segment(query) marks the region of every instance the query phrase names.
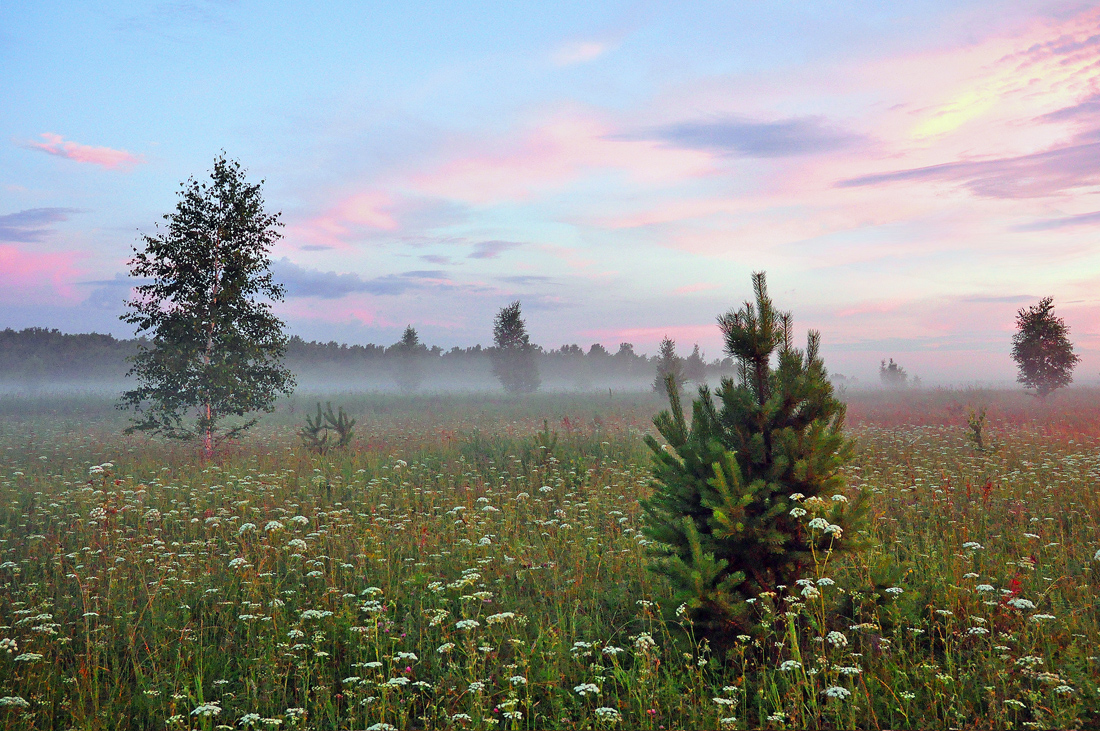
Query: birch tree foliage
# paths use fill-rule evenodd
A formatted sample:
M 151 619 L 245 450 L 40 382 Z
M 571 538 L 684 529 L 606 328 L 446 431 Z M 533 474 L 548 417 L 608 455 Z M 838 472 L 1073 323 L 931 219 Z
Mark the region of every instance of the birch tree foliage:
M 122 319 L 146 339 L 132 359 L 128 374 L 138 385 L 122 395 L 119 407 L 135 411 L 126 433 L 145 432 L 176 439 L 201 438 L 208 455 L 220 440 L 236 437 L 258 421 L 251 413 L 272 410 L 277 395 L 291 393 L 295 380 L 281 362 L 287 345 L 283 322 L 273 314 L 272 303 L 283 299 L 284 287 L 272 279 L 270 249 L 279 238 L 279 214 L 265 213 L 260 184 L 249 183 L 239 162 L 219 155 L 207 181 L 192 178 L 182 184 L 177 205 L 153 235 L 143 235 L 128 266 L 136 283 Z

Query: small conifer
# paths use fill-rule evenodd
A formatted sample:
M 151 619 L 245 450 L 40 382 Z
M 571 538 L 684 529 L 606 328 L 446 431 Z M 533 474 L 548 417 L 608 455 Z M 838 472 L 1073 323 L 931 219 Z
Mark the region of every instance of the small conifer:
M 835 397 L 819 352 L 819 334 L 811 330 L 805 351 L 791 346 L 791 315 L 776 310 L 767 294 L 764 273 L 756 273 L 754 278 L 755 301 L 719 317 L 727 353 L 738 361 L 738 379 L 725 378 L 715 394 L 701 386 L 689 427 L 672 377 L 665 381 L 672 409 L 660 413 L 653 421 L 667 444 L 646 437 L 654 456 L 654 493 L 643 502 L 645 534 L 655 542 L 653 568 L 668 577 L 695 626 L 717 646 L 724 646 L 738 633 L 751 633 L 750 601 L 781 586 L 793 587 L 811 571 L 816 557 L 858 546 L 858 527 L 867 510 L 862 494 L 849 502 L 842 493 L 845 483 L 842 469 L 852 454 L 853 445 L 842 433 L 845 406 Z

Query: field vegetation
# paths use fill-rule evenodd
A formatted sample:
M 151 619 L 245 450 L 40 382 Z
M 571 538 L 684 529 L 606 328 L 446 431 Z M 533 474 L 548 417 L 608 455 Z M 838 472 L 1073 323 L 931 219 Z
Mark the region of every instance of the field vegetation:
M 1074 388 L 1043 404 L 1020 393 L 937 391 L 846 395 L 856 458 L 846 472 L 850 498 L 865 490 L 871 512 L 865 552 L 816 555 L 812 578 L 756 602 L 750 630 L 719 655 L 678 615 L 667 580 L 651 571 L 638 501 L 651 493 L 651 455 L 643 440 L 663 402 L 657 394 L 486 396 L 301 395 L 287 399 L 245 439 L 202 461 L 193 446 L 122 435 L 126 418 L 103 399 L 70 397 L 0 397 L 0 729 L 455 729 L 917 728 L 1098 728 L 1099 617 L 1096 573 L 1100 568 L 1100 392 Z M 303 445 L 297 434 L 318 401 L 341 405 L 356 422 L 353 443 L 319 453 Z M 968 422 L 984 407 L 980 449 Z

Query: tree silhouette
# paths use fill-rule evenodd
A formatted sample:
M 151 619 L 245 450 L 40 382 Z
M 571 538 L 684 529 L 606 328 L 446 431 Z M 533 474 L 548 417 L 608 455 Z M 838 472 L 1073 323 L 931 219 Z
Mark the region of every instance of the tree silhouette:
M 491 353 L 493 373 L 508 393 L 530 393 L 536 391 L 541 383 L 534 358 L 535 348 L 530 342 L 525 323 L 521 316 L 521 306 L 519 301 L 515 301 L 500 310 L 494 321 L 494 348 Z
M 687 380 L 684 370 L 684 360 L 676 354 L 676 342 L 667 336 L 661 341 L 656 359 L 656 373 L 653 384 L 653 390 L 659 392 L 665 391 L 667 382 L 670 377 L 678 393 Z
M 1053 297 L 1044 297 L 1035 305 L 1018 310 L 1016 321 L 1017 331 L 1013 338 L 1012 356 L 1018 367 L 1018 382 L 1036 391 L 1038 398 L 1044 399 L 1056 390 L 1072 383 L 1072 371 L 1081 358 L 1073 352 L 1073 347 L 1068 337 L 1069 330 L 1062 319 L 1054 314 Z

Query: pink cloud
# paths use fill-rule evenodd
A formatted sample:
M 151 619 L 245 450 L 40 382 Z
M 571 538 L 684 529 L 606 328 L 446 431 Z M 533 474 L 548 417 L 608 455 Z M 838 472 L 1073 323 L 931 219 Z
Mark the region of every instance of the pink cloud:
M 491 149 L 459 156 L 429 172 L 412 176 L 409 183 L 418 193 L 480 205 L 528 200 L 536 195 L 560 191 L 584 176 L 607 175 L 624 177 L 628 182 L 651 187 L 665 186 L 708 175 L 715 171 L 712 154 L 704 151 L 669 148 L 659 141 L 620 138 L 611 127 L 595 119 L 578 114 L 560 116 L 540 125 L 517 139 L 493 144 Z
M 322 214 L 290 228 L 291 233 L 316 245 L 334 248 L 343 248 L 347 237 L 360 233 L 397 230 L 399 226 L 395 211 L 397 204 L 392 195 L 379 190 L 369 190 L 345 196 L 337 203 Z
M 25 252 L 12 245 L 0 245 L 0 300 L 10 304 L 45 303 L 55 303 L 58 298 L 74 302 L 79 298 L 72 283 L 79 278 L 82 272 L 73 266 L 73 262 L 85 255 L 77 252 L 62 252 L 41 254 Z
M 62 136 L 52 133 L 44 133 L 40 136 L 46 141 L 28 143 L 27 147 L 78 162 L 96 165 L 109 169 L 128 168 L 136 164 L 145 163 L 144 157 L 124 150 L 117 150 L 106 147 L 95 147 L 64 140 Z

